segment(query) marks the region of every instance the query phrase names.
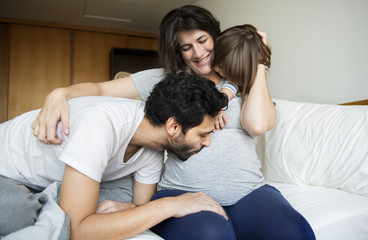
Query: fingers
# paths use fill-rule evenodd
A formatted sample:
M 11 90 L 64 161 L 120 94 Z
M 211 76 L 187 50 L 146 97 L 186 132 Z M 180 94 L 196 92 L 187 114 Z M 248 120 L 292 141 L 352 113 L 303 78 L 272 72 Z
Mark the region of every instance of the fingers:
M 203 193 L 199 193 L 201 194 L 205 197 L 207 202 L 208 202 L 208 207 L 207 211 L 211 211 L 216 213 L 222 216 L 227 220 L 228 220 L 228 218 L 224 210 L 220 204 L 216 201 L 207 195 Z
M 266 33 L 258 30 L 257 32 L 262 38 L 263 43 L 268 46 L 268 42 L 267 35 Z
M 56 133 L 56 129 L 57 121 L 59 120 L 52 120 L 47 123 L 41 120 L 40 119 L 40 115 L 39 115 L 32 125 L 33 131 L 33 135 L 40 141 L 46 144 L 60 144 L 64 141 L 61 139 L 57 138 Z
M 70 131 L 69 114 L 69 109 L 67 109 L 63 111 L 61 115 L 61 119 L 62 129 L 64 133 L 64 134 L 69 135 Z
M 219 119 L 217 119 L 214 126 L 215 128 L 215 130 L 219 130 L 220 128 Z
M 222 122 L 221 127 L 221 129 L 225 127 L 224 126 L 228 123 L 228 119 L 226 114 L 225 111 L 222 111 L 221 121 L 222 119 L 221 124 Z
M 33 135 L 40 141 L 46 144 L 47 144 L 51 143 L 47 140 L 45 130 L 44 125 L 40 123 L 39 116 L 34 120 L 34 121 L 32 125 L 33 131 Z
M 177 197 L 177 200 L 179 200 L 180 206 L 176 206 L 176 214 L 174 214 L 174 217 L 182 217 L 189 214 L 194 213 L 201 211 L 210 211 L 218 214 L 222 216 L 226 219 L 228 219 L 228 218 L 225 212 L 219 203 L 207 195 L 203 193 L 199 192 L 200 193 L 188 193 L 181 195 Z
M 42 130 L 46 132 L 42 134 L 45 134 L 47 138 L 47 141 L 52 144 L 59 144 L 63 142 L 62 139 L 59 139 L 56 134 L 56 132 L 57 120 L 53 120 L 49 123 L 41 125 L 43 126 Z M 45 125 L 46 127 L 46 128 L 44 127 Z
M 223 129 L 226 124 L 227 124 L 228 120 L 226 115 L 224 111 L 221 111 L 217 117 L 216 120 L 214 127 L 215 125 L 215 130 Z
M 224 125 L 224 122 L 222 118 L 218 121 L 219 125 L 219 129 L 223 129 Z

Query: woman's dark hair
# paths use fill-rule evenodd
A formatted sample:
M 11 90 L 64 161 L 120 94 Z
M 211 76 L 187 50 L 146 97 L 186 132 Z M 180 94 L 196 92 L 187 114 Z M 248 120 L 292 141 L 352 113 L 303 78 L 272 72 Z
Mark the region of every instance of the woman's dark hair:
M 244 25 L 234 26 L 223 31 L 217 39 L 215 45 L 215 59 L 214 57 L 215 64 L 221 68 L 223 73 L 228 80 L 238 85 L 241 92 L 242 101 L 244 101 L 245 95 L 248 94 L 254 82 L 257 72 L 258 64 L 263 64 L 269 68 L 271 64 L 271 50 L 262 40 L 262 36 L 257 33 L 257 29 L 251 25 L 246 24 Z
M 187 66 L 181 55 L 178 36 L 182 31 L 201 30 L 209 33 L 213 39 L 215 41 L 220 33 L 220 23 L 209 11 L 201 7 L 192 5 L 187 5 L 171 11 L 164 17 L 159 27 L 159 57 L 162 65 L 167 73 L 176 73 L 187 70 Z
M 214 83 L 211 81 L 198 75 L 193 75 L 183 72 L 176 74 L 168 74 L 163 80 L 156 84 L 146 102 L 145 111 L 146 116 L 152 125 L 159 126 L 164 125 L 170 117 L 174 117 L 182 127 L 184 135 L 190 128 L 200 125 L 206 115 L 215 118 L 222 109 L 227 107 L 228 101 L 226 95 L 217 90 Z

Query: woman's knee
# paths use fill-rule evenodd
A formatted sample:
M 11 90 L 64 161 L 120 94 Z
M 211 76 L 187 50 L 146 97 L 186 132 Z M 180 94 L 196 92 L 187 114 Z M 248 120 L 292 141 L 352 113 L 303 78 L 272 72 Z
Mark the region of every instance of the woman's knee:
M 282 195 L 278 190 L 273 187 L 266 185 L 254 191 L 229 208 L 229 212 L 232 219 L 235 231 L 239 239 L 283 239 L 304 240 L 315 239 L 313 231 L 306 219 L 290 205 L 290 204 Z
M 223 217 L 215 213 L 211 212 L 204 211 L 185 216 L 181 218 L 172 218 L 168 219 L 152 228 L 153 231 L 159 235 L 167 240 L 172 239 L 179 240 L 183 239 L 214 240 L 235 240 L 235 234 L 230 221 L 227 220 Z
M 296 212 L 294 216 L 289 218 L 287 222 L 284 222 L 283 227 L 279 233 L 281 237 L 277 239 L 282 239 L 303 240 L 316 240 L 315 235 L 313 230 L 310 225 L 307 221 L 303 216 Z
M 232 225 L 230 220 L 226 220 L 225 218 L 215 213 L 211 212 L 205 212 L 206 216 L 206 220 L 200 221 L 201 222 L 196 222 L 196 226 L 195 226 L 197 239 L 210 240 L 227 240 L 236 239 L 235 233 Z
M 190 239 L 207 240 L 235 240 L 235 234 L 230 220 L 227 220 L 222 216 L 216 213 L 207 211 L 202 211 L 179 218 L 170 218 L 164 221 L 152 228 L 153 232 L 154 232 L 162 237 L 167 240 L 172 239 L 178 240 L 182 239 L 185 240 Z M 163 190 L 158 192 L 153 196 L 152 200 L 154 200 L 165 197 L 173 197 L 181 195 L 188 192 L 180 190 Z

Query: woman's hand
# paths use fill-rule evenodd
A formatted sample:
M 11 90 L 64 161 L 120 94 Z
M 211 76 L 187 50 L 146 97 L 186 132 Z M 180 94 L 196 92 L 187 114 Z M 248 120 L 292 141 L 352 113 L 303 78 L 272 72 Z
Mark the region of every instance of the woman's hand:
M 69 120 L 69 106 L 65 95 L 64 88 L 58 88 L 49 93 L 40 112 L 37 117 L 32 124 L 33 134 L 40 141 L 47 144 L 61 144 L 63 140 L 56 136 L 56 128 L 57 122 L 61 120 L 62 124 L 62 129 L 65 134 L 68 135 L 70 131 Z
M 98 204 L 96 212 L 97 213 L 101 214 L 102 213 L 110 213 L 125 210 L 131 209 L 137 207 L 135 206 L 138 206 L 131 202 L 121 202 L 109 200 L 106 200 Z

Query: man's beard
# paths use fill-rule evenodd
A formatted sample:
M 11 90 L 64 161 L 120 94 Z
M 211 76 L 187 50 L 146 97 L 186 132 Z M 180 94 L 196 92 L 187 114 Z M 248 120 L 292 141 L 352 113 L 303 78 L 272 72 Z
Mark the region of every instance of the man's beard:
M 166 150 L 173 152 L 180 160 L 185 161 L 192 155 L 197 153 L 202 150 L 203 146 L 198 150 L 194 150 L 196 149 L 191 145 L 187 144 L 185 141 L 185 136 L 182 132 L 177 138 L 174 138 L 171 142 L 167 141 L 166 148 Z

